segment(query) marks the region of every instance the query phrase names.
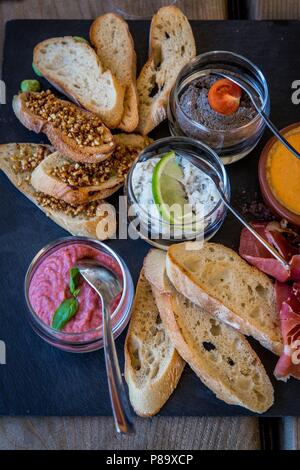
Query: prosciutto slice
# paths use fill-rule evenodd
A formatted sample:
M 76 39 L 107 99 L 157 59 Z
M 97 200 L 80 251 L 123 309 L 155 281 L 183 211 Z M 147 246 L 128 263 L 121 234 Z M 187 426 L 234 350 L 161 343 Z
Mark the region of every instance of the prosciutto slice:
M 279 261 L 275 259 L 263 245 L 250 233 L 248 229 L 244 228 L 241 233 L 239 252 L 240 256 L 260 270 L 271 276 L 280 282 L 285 282 L 289 280 L 293 280 L 300 281 L 300 255 L 297 248 L 294 247 L 286 238 L 283 234 L 283 231 L 278 224 L 263 222 L 255 222 L 250 224 L 262 237 L 275 247 L 278 251 L 290 265 L 290 271 L 287 270 Z
M 297 281 L 299 281 L 300 279 L 300 256 L 299 254 L 293 256 L 290 261 L 291 271 L 291 279 Z
M 280 319 L 280 323 L 284 346 L 284 350 L 276 366 L 274 373 L 275 377 L 279 380 L 286 381 L 292 376 L 300 380 L 300 257 L 299 248 L 291 243 L 287 237 L 298 235 L 287 229 L 282 229 L 278 223 L 255 222 L 251 224 L 256 231 L 265 239 L 276 248 L 283 257 L 290 265 L 290 271 L 286 270 L 284 266 L 272 256 L 269 252 L 247 229 L 243 229 L 241 234 L 239 251 L 240 255 L 251 264 L 272 277 L 276 279 L 275 289 L 277 309 Z
M 275 284 L 275 289 L 276 303 L 278 314 L 279 316 L 283 302 L 287 302 L 290 297 L 291 297 L 292 293 L 292 288 L 289 284 L 285 283 L 277 282 Z
M 294 294 L 294 290 L 292 286 L 280 283 L 275 283 L 277 307 L 280 308 L 280 322 L 284 345 L 284 351 L 277 364 L 275 369 L 274 374 L 277 379 L 285 381 L 289 379 L 290 375 L 300 380 L 300 302 Z

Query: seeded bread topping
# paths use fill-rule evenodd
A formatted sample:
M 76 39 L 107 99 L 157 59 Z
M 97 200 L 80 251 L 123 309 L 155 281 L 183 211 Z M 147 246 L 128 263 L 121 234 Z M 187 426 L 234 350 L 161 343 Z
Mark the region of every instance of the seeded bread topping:
M 51 149 L 41 145 L 39 146 L 31 146 L 17 145 L 15 154 L 12 157 L 13 163 L 12 167 L 15 174 L 22 174 L 26 182 L 30 183 L 31 175 L 32 171 L 41 163 L 44 158 L 51 154 Z M 84 217 L 96 217 L 97 209 L 99 205 L 99 201 L 95 201 L 85 204 L 74 206 L 56 198 L 45 194 L 41 192 L 36 192 L 35 197 L 38 204 L 42 207 L 60 211 L 72 217 L 75 217 L 80 214 Z
M 15 173 L 22 173 L 31 172 L 51 153 L 50 149 L 44 146 L 26 146 L 17 144 L 16 149 L 17 147 L 17 152 L 12 157 L 13 163 L 12 167 Z
M 63 201 L 57 199 L 51 196 L 46 195 L 43 193 L 36 193 L 36 200 L 38 204 L 42 207 L 63 212 L 67 215 L 74 217 L 78 215 L 85 217 L 89 217 L 91 218 L 97 216 L 97 210 L 100 201 L 95 201 L 85 204 L 74 206 Z
M 134 161 L 137 157 L 140 149 L 123 145 L 118 145 L 112 156 L 108 159 L 100 163 L 81 163 L 69 161 L 60 166 L 53 168 L 50 174 L 68 185 L 76 187 L 95 186 L 105 182 L 113 177 L 123 182 Z
M 109 130 L 103 124 L 99 117 L 90 113 L 85 112 L 73 104 L 59 99 L 49 90 L 38 93 L 30 93 L 26 94 L 27 100 L 25 104 L 28 110 L 46 121 L 51 122 L 54 127 L 57 128 L 68 137 L 75 140 L 79 147 L 85 146 L 96 147 L 107 144 L 113 148 L 114 144 L 113 138 Z

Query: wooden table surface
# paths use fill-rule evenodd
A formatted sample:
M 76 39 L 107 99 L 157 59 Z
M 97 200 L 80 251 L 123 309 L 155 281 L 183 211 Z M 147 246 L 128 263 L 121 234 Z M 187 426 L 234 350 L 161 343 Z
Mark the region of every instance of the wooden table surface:
M 103 449 L 112 450 L 131 449 L 176 450 L 189 449 L 260 449 L 259 423 L 257 418 L 172 418 L 158 417 L 146 420 L 136 419 L 136 436 L 115 436 L 112 418 L 54 418 L 44 417 L 36 418 L 24 417 L 12 418 L 3 416 L 0 420 L 0 450 L 5 449 Z M 2 58 L 4 27 L 6 21 L 12 19 L 91 19 L 104 12 L 113 10 L 114 0 L 0 0 L 0 62 Z M 178 4 L 191 19 L 225 19 L 227 14 L 226 2 L 222 0 L 178 0 Z M 300 426 L 296 419 L 288 418 L 283 422 L 282 433 L 282 447 L 287 448 L 295 448 L 299 442 Z M 141 14 L 145 17 L 149 17 L 149 8 L 164 3 L 169 1 L 148 0 L 142 1 Z
M 254 19 L 262 19 L 269 20 L 267 19 L 291 20 L 300 19 L 300 4 L 299 0 L 247 0 L 249 14 L 249 18 Z

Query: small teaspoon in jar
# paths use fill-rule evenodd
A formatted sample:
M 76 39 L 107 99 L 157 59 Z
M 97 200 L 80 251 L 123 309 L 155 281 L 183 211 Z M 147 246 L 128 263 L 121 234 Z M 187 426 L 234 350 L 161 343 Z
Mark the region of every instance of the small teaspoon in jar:
M 111 402 L 115 422 L 115 426 L 118 433 L 130 433 L 134 432 L 134 427 L 130 411 L 130 407 L 128 401 L 121 373 L 117 355 L 112 331 L 110 314 L 111 316 L 110 306 L 112 302 L 122 291 L 122 286 L 115 274 L 106 268 L 98 264 L 98 262 L 92 259 L 83 259 L 78 261 L 76 266 L 83 277 L 92 288 L 97 292 L 101 299 L 103 316 L 103 329 L 104 351 L 107 375 Z
M 296 158 L 300 159 L 300 154 L 285 138 L 279 131 L 275 125 L 271 121 L 263 110 L 261 106 L 261 100 L 257 91 L 245 81 L 235 75 L 228 72 L 219 71 L 218 69 L 210 69 L 210 73 L 214 75 L 218 75 L 222 77 L 226 78 L 230 80 L 241 87 L 247 94 L 251 100 L 256 110 L 264 120 L 267 125 L 273 133 L 278 139 Z

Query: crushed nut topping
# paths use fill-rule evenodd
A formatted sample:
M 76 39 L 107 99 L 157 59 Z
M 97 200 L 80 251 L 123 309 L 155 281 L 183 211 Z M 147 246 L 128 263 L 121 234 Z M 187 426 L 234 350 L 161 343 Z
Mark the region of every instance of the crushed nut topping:
M 96 216 L 97 208 L 99 204 L 99 201 L 94 201 L 87 204 L 77 205 L 79 206 L 74 206 L 63 201 L 57 199 L 51 196 L 46 195 L 40 192 L 36 192 L 36 199 L 38 204 L 45 208 L 49 208 L 54 210 L 61 211 L 70 216 L 75 217 L 80 214 L 80 215 L 92 218 Z
M 80 163 L 69 161 L 58 167 L 53 168 L 50 172 L 50 175 L 58 178 L 65 183 L 71 186 L 77 187 L 92 186 L 97 186 L 113 177 L 120 179 L 120 182 L 123 182 L 134 161 L 138 155 L 139 149 L 123 145 L 118 145 L 112 156 L 108 159 L 100 163 L 94 163 L 90 164 L 86 163 Z
M 103 124 L 99 117 L 95 115 L 86 113 L 74 104 L 63 101 L 58 98 L 49 90 L 38 93 L 29 93 L 27 96 L 26 106 L 31 112 L 45 120 L 52 123 L 55 128 L 57 128 L 67 136 L 75 141 L 81 147 L 88 146 L 95 147 L 107 144 L 113 147 L 114 143 L 111 133 Z
M 42 160 L 51 153 L 50 149 L 44 146 L 27 146 L 17 144 L 17 150 L 16 154 L 11 157 L 13 162 L 12 167 L 14 172 L 21 174 L 29 172 L 30 173 L 40 164 Z M 30 179 L 30 175 L 26 175 L 26 179 Z

